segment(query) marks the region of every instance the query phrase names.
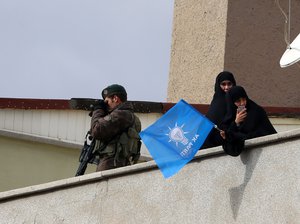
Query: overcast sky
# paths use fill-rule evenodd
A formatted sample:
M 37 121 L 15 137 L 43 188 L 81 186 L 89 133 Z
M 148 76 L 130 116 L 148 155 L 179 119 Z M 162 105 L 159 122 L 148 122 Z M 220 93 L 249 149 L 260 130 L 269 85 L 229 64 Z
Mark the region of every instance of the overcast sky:
M 108 85 L 114 83 L 122 84 L 127 89 L 129 100 L 138 100 L 162 102 L 166 101 L 170 57 L 173 9 L 174 0 L 25 0 L 0 0 L 0 70 L 1 80 L 0 97 L 61 99 L 78 98 L 99 98 L 102 89 Z

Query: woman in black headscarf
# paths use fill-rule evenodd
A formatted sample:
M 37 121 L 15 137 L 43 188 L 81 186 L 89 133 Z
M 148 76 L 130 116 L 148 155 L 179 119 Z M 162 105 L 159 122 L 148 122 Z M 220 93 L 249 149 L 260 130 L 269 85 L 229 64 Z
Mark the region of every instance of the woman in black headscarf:
M 222 135 L 225 139 L 223 145 L 224 151 L 228 154 L 233 156 L 237 156 L 241 153 L 244 148 L 244 140 L 258 137 L 277 133 L 270 121 L 264 109 L 248 98 L 247 94 L 243 87 L 239 86 L 235 86 L 230 89 L 227 94 L 229 99 L 234 106 L 233 110 L 228 111 L 226 118 L 224 122 L 227 126 L 225 133 L 223 131 Z
M 236 82 L 234 77 L 232 73 L 227 71 L 222 71 L 224 72 L 219 73 L 217 77 L 216 78 L 215 85 L 214 90 L 215 88 L 215 92 L 208 111 L 206 115 L 207 118 L 220 128 L 222 129 L 222 123 L 224 118 L 227 113 L 227 103 L 225 98 L 226 94 L 232 87 L 236 85 Z M 201 148 L 208 148 L 222 145 L 223 141 L 218 130 L 214 129 L 212 129 L 212 130 Z

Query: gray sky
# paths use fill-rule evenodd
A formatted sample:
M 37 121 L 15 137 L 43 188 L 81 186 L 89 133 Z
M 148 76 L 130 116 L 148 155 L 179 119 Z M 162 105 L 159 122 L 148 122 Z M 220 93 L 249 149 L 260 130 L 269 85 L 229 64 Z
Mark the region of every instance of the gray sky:
M 173 8 L 174 0 L 25 0 L 0 0 L 0 72 L 1 80 L 0 97 L 35 98 L 66 99 L 74 97 L 99 98 L 102 89 L 110 84 L 117 83 L 122 84 L 127 89 L 129 100 L 161 101 L 166 102 L 170 56 Z

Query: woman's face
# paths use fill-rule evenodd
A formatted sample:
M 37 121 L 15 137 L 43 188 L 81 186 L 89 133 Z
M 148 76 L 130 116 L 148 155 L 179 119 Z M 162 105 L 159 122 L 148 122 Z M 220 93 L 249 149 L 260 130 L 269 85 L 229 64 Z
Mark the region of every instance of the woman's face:
M 246 106 L 247 100 L 246 98 L 242 97 L 240 98 L 233 103 L 238 107 L 241 106 Z
M 233 84 L 232 82 L 228 80 L 225 80 L 221 82 L 220 85 L 221 89 L 226 93 L 227 92 L 232 88 Z

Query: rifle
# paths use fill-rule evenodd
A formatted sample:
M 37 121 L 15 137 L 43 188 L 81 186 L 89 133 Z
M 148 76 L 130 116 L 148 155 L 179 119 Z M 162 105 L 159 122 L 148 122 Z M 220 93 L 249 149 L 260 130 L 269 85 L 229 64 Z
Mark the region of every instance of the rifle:
M 90 111 L 89 115 L 91 116 L 93 111 L 96 109 L 98 109 L 101 104 L 102 106 L 101 108 L 103 108 L 104 104 L 103 106 L 103 100 L 99 99 L 83 98 L 71 98 L 71 100 L 69 102 L 70 108 L 75 109 L 80 109 Z
M 80 164 L 78 168 L 75 176 L 83 175 L 84 174 L 87 167 L 88 163 L 98 164 L 98 162 L 95 158 L 96 155 L 94 151 L 96 141 L 95 139 L 91 139 L 90 132 L 89 130 L 86 135 L 83 147 L 80 154 L 79 159 Z M 90 144 L 88 144 L 88 139 L 91 140 Z

